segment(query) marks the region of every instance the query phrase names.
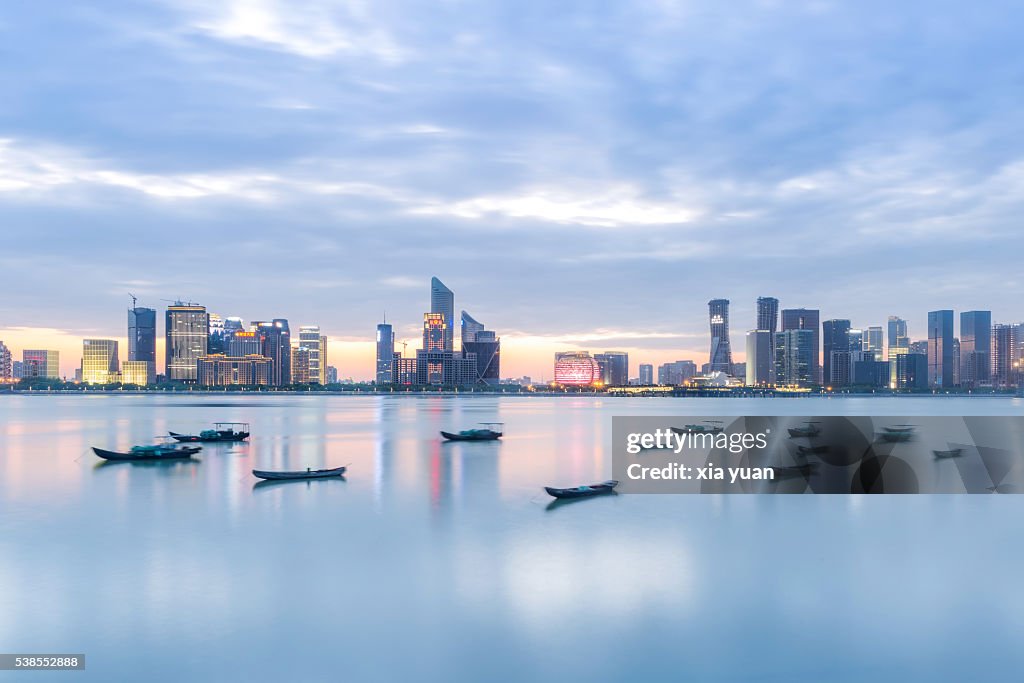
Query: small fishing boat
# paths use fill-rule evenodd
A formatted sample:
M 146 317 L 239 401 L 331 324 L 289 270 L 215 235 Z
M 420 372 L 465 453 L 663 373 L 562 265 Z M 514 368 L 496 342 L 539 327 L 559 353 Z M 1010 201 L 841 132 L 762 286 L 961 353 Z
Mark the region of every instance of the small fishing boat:
M 958 457 L 962 454 L 962 449 L 956 448 L 957 449 L 945 450 L 933 450 L 934 458 L 940 459 L 953 458 Z
M 309 468 L 304 471 L 282 471 L 278 472 L 270 471 L 252 470 L 253 475 L 264 480 L 286 480 L 317 479 L 337 477 L 342 477 L 346 471 L 347 467 L 343 466 L 338 468 L 313 470 Z
M 495 422 L 479 423 L 485 426 L 483 428 L 464 430 L 457 433 L 453 433 L 442 431 L 440 433 L 446 440 L 453 441 L 487 441 L 496 440 L 503 436 L 503 423 Z
M 202 430 L 198 435 L 192 434 L 182 434 L 174 432 L 169 432 L 170 437 L 179 442 L 188 443 L 201 442 L 205 443 L 220 442 L 238 442 L 246 440 L 250 436 L 249 423 L 220 422 L 215 424 L 213 429 Z
M 790 436 L 794 438 L 807 437 L 814 437 L 820 434 L 821 430 L 817 422 L 807 421 L 804 427 L 788 428 L 787 430 Z
M 615 480 L 609 480 L 601 483 L 568 488 L 544 487 L 545 491 L 550 495 L 556 498 L 565 499 L 579 498 L 605 494 L 613 492 L 619 482 Z
M 798 446 L 797 448 L 799 455 L 815 455 L 829 452 L 829 446 L 825 445 L 821 445 L 819 446 L 813 446 L 809 447 L 805 446 Z
M 723 422 L 714 420 L 707 420 L 702 424 L 690 424 L 686 425 L 682 428 L 674 427 L 670 427 L 671 431 L 678 434 L 717 434 L 724 431 L 724 428 L 720 426 Z
M 879 435 L 881 439 L 887 442 L 894 443 L 906 442 L 911 440 L 914 434 L 915 425 L 896 425 L 889 427 L 883 427 L 883 431 Z
M 147 461 L 159 461 L 189 459 L 202 448 L 198 446 L 178 446 L 174 444 L 155 444 L 157 445 L 134 446 L 129 452 L 119 452 L 93 447 L 92 449 L 97 456 L 112 461 L 134 461 L 138 462 Z

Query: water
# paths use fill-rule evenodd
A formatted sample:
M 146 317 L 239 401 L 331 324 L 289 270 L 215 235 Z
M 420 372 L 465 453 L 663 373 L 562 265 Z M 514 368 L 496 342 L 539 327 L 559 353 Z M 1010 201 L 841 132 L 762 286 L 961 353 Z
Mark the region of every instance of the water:
M 1022 414 L 1018 399 L 593 399 L 518 397 L 126 396 L 6 396 L 0 403 L 0 652 L 85 652 L 85 673 L 0 673 L 0 680 L 179 681 L 479 681 L 621 680 L 814 681 L 1005 679 L 1024 665 L 1023 496 L 621 496 L 587 500 L 549 510 L 541 485 L 573 485 L 608 478 L 611 415 L 842 414 Z M 168 431 L 199 430 L 215 419 L 251 422 L 254 436 L 248 445 L 208 445 L 198 463 L 100 464 L 89 446 L 127 447 Z M 348 480 L 256 486 L 250 470 L 338 466 L 351 464 Z M 507 437 L 501 443 L 441 444 L 436 433 L 492 420 L 506 422 Z

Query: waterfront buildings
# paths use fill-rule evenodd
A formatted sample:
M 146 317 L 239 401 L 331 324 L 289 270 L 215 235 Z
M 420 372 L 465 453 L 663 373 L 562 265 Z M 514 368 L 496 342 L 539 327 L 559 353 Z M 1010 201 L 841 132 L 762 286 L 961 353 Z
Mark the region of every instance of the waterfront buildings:
M 338 371 L 336 367 L 332 366 L 328 366 L 326 374 L 327 378 L 327 384 L 332 385 L 338 383 Z
M 454 293 L 442 283 L 436 276 L 431 279 L 431 304 L 430 313 L 440 315 L 443 322 L 443 337 L 441 350 L 454 352 Z M 425 344 L 424 349 L 428 349 Z
M 709 373 L 718 371 L 727 373 L 731 372 L 732 361 L 729 334 L 729 299 L 714 299 L 708 302 L 711 340 L 709 359 Z
M 155 380 L 155 376 L 152 376 L 152 364 L 146 361 L 135 361 L 129 360 L 121 363 L 121 382 L 127 385 L 131 385 L 146 386 L 152 384 Z
M 224 353 L 226 346 L 226 342 L 225 338 L 226 334 L 225 323 L 224 319 L 218 314 L 212 312 L 208 314 L 208 331 L 207 354 L 220 354 Z
M 814 330 L 806 328 L 795 328 L 785 329 L 785 316 L 784 319 L 784 329 L 774 335 L 774 345 L 775 379 L 776 385 L 786 387 L 809 387 L 817 382 L 814 376 L 814 349 L 816 325 Z
M 929 356 L 924 354 L 907 352 L 895 354 L 895 375 L 892 383 L 895 388 L 903 390 L 920 390 L 929 388 L 930 364 Z
M 653 385 L 654 381 L 654 369 L 652 364 L 639 364 L 639 375 L 638 380 L 640 385 L 645 386 Z
M 292 383 L 291 362 L 291 338 L 288 319 L 278 318 L 271 321 L 254 321 L 252 325 L 260 341 L 260 354 L 272 361 L 272 365 L 269 384 L 273 386 L 285 386 Z
M 866 331 L 863 340 L 863 350 L 871 354 L 874 361 L 881 361 L 885 358 L 884 353 L 884 338 L 882 326 L 869 326 Z
M 1002 387 L 1020 386 L 1021 375 L 1024 370 L 1021 366 L 1022 354 L 1022 345 L 1024 345 L 1024 324 L 994 324 L 992 332 L 992 378 L 994 383 Z
M 500 381 L 500 340 L 494 331 L 487 330 L 483 324 L 477 321 L 465 311 L 461 312 L 461 344 L 462 354 L 467 357 L 471 354 L 475 355 L 476 367 L 476 376 L 475 383 L 482 383 L 490 385 L 497 385 Z
M 684 384 L 693 377 L 697 375 L 697 368 L 695 362 L 691 360 L 681 360 L 663 364 L 658 367 L 657 382 L 659 385 L 670 386 L 680 386 Z
M 268 385 L 272 384 L 274 367 L 273 361 L 269 358 L 259 355 L 250 355 L 243 357 L 234 357 L 221 354 L 212 354 L 200 358 L 197 362 L 197 384 L 204 386 L 247 386 Z
M 590 386 L 601 381 L 601 369 L 597 361 L 587 351 L 569 351 L 555 353 L 554 374 L 554 381 L 558 384 L 572 386 Z
M 954 312 L 950 310 L 937 310 L 928 313 L 928 383 L 930 387 L 944 389 L 954 387 L 954 355 L 953 340 Z
M 305 384 L 318 383 L 317 378 L 312 367 L 312 353 L 310 348 L 302 345 L 294 345 L 291 350 L 291 384 Z
M 156 310 L 149 308 L 135 306 L 128 310 L 128 362 L 141 362 L 147 364 L 146 380 L 138 384 L 145 385 L 154 383 L 156 378 Z
M 195 381 L 197 377 L 197 360 L 208 353 L 209 323 L 206 308 L 200 305 L 178 302 L 166 308 L 165 329 L 166 343 L 165 376 L 170 381 Z
M 991 311 L 967 311 L 960 314 L 960 362 L 959 385 L 966 387 L 974 387 L 991 382 L 992 319 Z
M 237 330 L 232 332 L 226 341 L 226 355 L 232 357 L 242 357 L 250 355 L 259 355 L 262 350 L 262 344 L 259 335 L 254 331 Z
M 777 298 L 769 297 L 759 297 L 757 300 L 757 330 L 763 330 L 768 331 L 772 335 L 778 331 L 778 310 L 779 302 Z
M 22 352 L 21 378 L 34 378 L 59 379 L 59 350 L 50 350 L 28 349 Z
M 326 385 L 327 337 L 321 334 L 320 326 L 308 325 L 299 327 L 299 345 L 308 349 L 309 355 L 308 363 L 309 367 L 309 376 L 308 383 Z
M 608 351 L 599 354 L 595 354 L 594 358 L 597 362 L 600 368 L 600 382 L 606 386 L 628 386 L 629 370 L 628 354 L 624 352 L 612 351 Z
M 473 318 L 466 310 L 461 311 L 461 342 L 463 343 L 475 341 L 476 334 L 485 330 L 485 326 Z
M 774 384 L 773 339 L 772 333 L 767 329 L 749 330 L 746 335 L 746 349 L 745 382 L 748 386 L 766 387 Z
M 13 379 L 12 372 L 12 355 L 8 347 L 0 340 L 0 382 L 9 381 Z
M 782 320 L 781 331 L 804 330 L 811 331 L 810 351 L 811 355 L 810 384 L 821 383 L 822 373 L 820 361 L 820 335 L 821 329 L 819 325 L 820 310 L 800 308 L 798 309 L 784 309 L 781 314 Z M 776 369 L 778 369 L 778 358 L 776 353 Z M 781 384 L 781 380 L 777 375 L 776 382 Z M 801 341 L 801 353 L 803 353 L 803 345 Z
M 897 316 L 889 316 L 887 329 L 888 339 L 889 358 L 892 359 L 899 353 L 894 353 L 893 349 L 908 349 L 910 342 L 908 334 L 907 321 Z
M 84 339 L 83 343 L 82 362 L 82 382 L 93 384 L 106 384 L 121 381 L 119 369 L 118 341 L 108 339 Z
M 393 368 L 395 355 L 394 348 L 394 333 L 391 325 L 384 322 L 377 325 L 376 338 L 376 359 L 375 382 L 379 384 L 389 384 L 394 381 Z
M 822 326 L 823 356 L 823 382 L 829 386 L 842 386 L 839 374 L 832 371 L 834 353 L 847 353 L 851 350 L 850 339 L 850 321 L 845 319 L 834 319 L 823 321 Z M 848 366 L 845 373 L 845 380 L 849 381 Z

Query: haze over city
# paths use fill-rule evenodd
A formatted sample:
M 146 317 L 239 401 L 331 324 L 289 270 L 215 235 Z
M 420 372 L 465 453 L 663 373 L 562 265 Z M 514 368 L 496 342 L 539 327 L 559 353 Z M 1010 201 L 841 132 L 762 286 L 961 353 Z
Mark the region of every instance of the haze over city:
M 0 21 L 5 106 L 0 110 L 0 285 L 6 293 L 0 313 L 0 338 L 13 348 L 57 348 L 65 375 L 77 367 L 83 337 L 123 338 L 130 291 L 157 310 L 173 299 L 195 300 L 220 315 L 319 325 L 331 340 L 330 360 L 341 376 L 372 377 L 374 328 L 386 310 L 399 339 L 418 344 L 430 277 L 436 275 L 455 291 L 455 303 L 502 336 L 502 375 L 549 377 L 555 350 L 627 350 L 632 364 L 708 358 L 707 301 L 728 297 L 737 360 L 759 296 L 778 296 L 782 307 L 820 308 L 822 318 L 849 318 L 855 326 L 884 325 L 888 314 L 907 318 L 913 339 L 923 338 L 929 309 L 990 309 L 997 323 L 1024 319 L 1016 241 L 1024 194 L 1024 147 L 1019 97 L 1024 67 L 1016 29 L 1023 11 L 1009 2 L 931 11 L 935 3 L 790 3 L 617 3 L 598 12 L 539 3 L 496 8 L 454 2 L 432 7 L 405 3 L 340 4 L 238 1 L 211 7 L 196 2 L 114 3 L 103 14 L 81 6 L 10 6 Z

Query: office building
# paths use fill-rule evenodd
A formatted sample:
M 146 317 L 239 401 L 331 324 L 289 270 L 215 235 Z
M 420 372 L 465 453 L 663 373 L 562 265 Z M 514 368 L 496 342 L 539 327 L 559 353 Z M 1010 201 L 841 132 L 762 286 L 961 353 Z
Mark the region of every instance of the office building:
M 318 383 L 312 367 L 312 350 L 305 346 L 297 345 L 292 347 L 291 354 L 291 384 L 305 384 Z
M 144 362 L 148 364 L 146 380 L 139 385 L 154 384 L 156 377 L 156 310 L 136 306 L 128 310 L 128 362 Z
M 771 297 L 759 297 L 757 300 L 757 330 L 764 330 L 773 335 L 778 331 L 778 307 L 779 303 L 778 299 Z
M 31 349 L 22 351 L 22 378 L 28 378 L 59 379 L 59 352 L 55 350 L 43 350 Z
M 254 330 L 260 341 L 260 355 L 272 360 L 272 365 L 269 384 L 273 386 L 286 386 L 292 384 L 291 363 L 291 341 L 289 324 L 287 319 L 274 319 L 270 321 L 253 321 Z
M 320 384 L 326 384 L 326 337 L 321 334 L 320 326 L 300 326 L 298 343 L 309 351 L 309 378 L 307 383 Z
M 894 388 L 902 390 L 924 390 L 928 388 L 930 383 L 930 359 L 928 355 L 910 352 L 897 354 L 895 358 L 895 376 L 893 382 Z
M 12 355 L 8 347 L 0 340 L 0 382 L 8 381 L 13 379 L 12 359 Z
M 629 375 L 629 369 L 628 354 L 624 352 L 611 351 L 593 355 L 597 362 L 600 368 L 600 382 L 606 386 L 624 386 L 628 385 Z
M 659 385 L 672 386 L 681 386 L 697 374 L 697 368 L 695 362 L 691 360 L 681 360 L 663 364 L 658 367 L 658 375 L 657 380 Z
M 774 335 L 774 343 L 775 379 L 776 385 L 784 387 L 809 387 L 815 383 L 813 366 L 814 358 L 815 331 L 817 327 L 815 320 L 815 329 L 803 328 L 783 329 Z M 784 311 L 783 324 L 785 328 L 786 323 Z
M 327 378 L 327 384 L 329 385 L 338 384 L 338 371 L 336 367 L 332 366 L 328 366 L 326 374 Z
M 165 319 L 165 374 L 168 381 L 197 381 L 197 360 L 207 354 L 209 333 L 208 315 L 204 306 L 178 302 L 167 307 Z
M 731 372 L 732 361 L 729 334 L 729 299 L 714 299 L 708 302 L 711 343 L 709 358 L 709 372 L 720 371 L 726 373 Z
M 375 383 L 380 384 L 389 384 L 394 381 L 393 366 L 395 355 L 394 348 L 395 344 L 392 325 L 385 322 L 377 325 L 376 336 L 376 360 Z
M 992 332 L 992 379 L 998 386 L 1005 387 L 1019 386 L 1021 373 L 1021 346 L 1024 342 L 1024 324 L 994 324 Z
M 423 385 L 452 386 L 470 386 L 477 383 L 477 370 L 476 357 L 474 353 L 463 354 L 442 350 L 435 350 L 431 351 L 419 349 L 416 356 L 416 384 Z
M 928 383 L 930 387 L 941 389 L 948 389 L 954 386 L 954 353 L 953 342 L 954 312 L 950 310 L 940 310 L 928 312 Z
M 454 331 L 454 294 L 436 276 L 431 279 L 431 313 L 440 315 L 443 322 L 442 332 L 443 338 L 440 350 L 449 351 L 454 351 L 453 337 Z M 425 343 L 423 349 L 434 350 L 433 346 L 428 349 Z
M 12 361 L 12 380 L 21 380 L 24 376 L 24 361 Z
M 991 383 L 992 342 L 992 326 L 991 311 L 968 311 L 960 313 L 960 362 L 959 385 L 970 388 Z
M 207 350 L 208 354 L 223 354 L 226 348 L 226 336 L 225 321 L 219 314 L 213 313 L 208 313 L 208 335 Z
M 745 382 L 747 386 L 766 387 L 774 385 L 774 359 L 773 334 L 767 329 L 749 330 L 746 335 L 746 355 Z
M 829 386 L 843 385 L 838 383 L 838 376 L 832 372 L 832 353 L 851 351 L 850 342 L 850 321 L 845 319 L 834 319 L 822 322 L 823 364 L 823 383 Z M 849 379 L 848 367 L 845 378 Z
M 434 312 L 424 314 L 422 349 L 426 351 L 439 351 L 452 350 L 446 348 L 449 330 L 445 322 L 444 313 Z
M 810 345 L 811 357 L 810 384 L 820 384 L 822 380 L 822 370 L 820 360 L 820 311 L 816 309 L 800 309 L 786 309 L 782 311 L 782 331 L 801 330 L 808 330 L 812 332 L 812 340 Z M 780 378 L 776 378 L 777 383 L 781 382 Z
M 865 344 L 865 335 L 864 330 L 860 329 L 851 328 L 848 333 L 848 343 L 850 351 L 863 351 Z
M 892 359 L 899 354 L 894 352 L 893 349 L 908 349 L 910 342 L 908 334 L 907 321 L 896 316 L 889 316 L 887 333 L 888 339 L 889 358 Z
M 649 386 L 654 384 L 654 371 L 653 364 L 639 364 L 639 384 L 643 386 Z
M 461 347 L 463 355 L 475 354 L 477 366 L 477 382 L 496 386 L 500 381 L 500 340 L 493 331 L 486 330 L 485 326 L 465 311 L 461 312 Z
M 418 375 L 417 358 L 404 358 L 396 353 L 393 360 L 392 373 L 392 383 L 397 385 L 406 386 L 416 385 L 418 382 Z
M 875 361 L 881 361 L 885 359 L 884 350 L 884 338 L 882 326 L 869 326 L 866 331 L 863 340 L 863 350 L 872 354 Z
M 262 345 L 259 335 L 254 331 L 234 330 L 226 340 L 226 355 L 230 357 L 243 357 L 251 355 L 260 355 L 262 350 Z
M 862 359 L 853 361 L 853 376 L 852 383 L 857 386 L 875 388 L 884 388 L 890 385 L 890 362 L 882 360 L 875 360 L 872 352 L 864 350 Z
M 601 381 L 601 369 L 597 361 L 586 351 L 572 351 L 568 352 L 559 352 L 555 354 L 554 373 L 554 381 L 558 384 L 572 386 L 591 386 Z
M 84 339 L 83 343 L 82 364 L 82 382 L 92 384 L 106 384 L 120 381 L 119 372 L 119 363 L 118 344 L 117 340 L 101 339 Z
M 127 385 L 147 386 L 154 382 L 155 377 L 151 376 L 152 364 L 146 361 L 133 361 L 129 360 L 121 363 L 121 382 Z
M 197 383 L 202 386 L 263 386 L 272 384 L 272 379 L 274 364 L 271 359 L 260 355 L 250 355 L 242 357 L 234 357 L 221 354 L 202 356 L 197 362 Z
M 485 326 L 473 318 L 466 310 L 461 311 L 461 341 L 463 344 L 474 341 L 477 333 L 485 330 Z

